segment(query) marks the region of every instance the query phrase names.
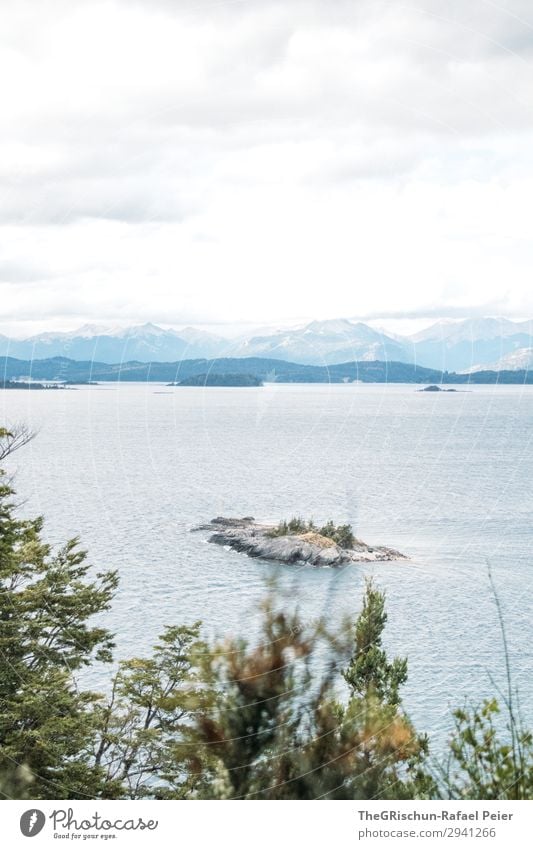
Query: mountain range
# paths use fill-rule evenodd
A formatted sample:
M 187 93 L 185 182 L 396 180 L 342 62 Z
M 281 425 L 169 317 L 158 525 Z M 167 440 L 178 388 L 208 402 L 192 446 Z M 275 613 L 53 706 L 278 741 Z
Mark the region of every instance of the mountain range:
M 225 376 L 255 378 L 260 382 L 295 383 L 403 383 L 460 384 L 478 383 L 493 384 L 500 383 L 533 384 L 533 373 L 522 370 L 499 372 L 485 370 L 471 374 L 444 373 L 415 364 L 387 361 L 352 361 L 330 366 L 306 365 L 275 359 L 252 357 L 180 360 L 175 362 L 159 362 L 143 363 L 133 361 L 111 364 L 94 361 L 81 361 L 60 357 L 24 361 L 9 357 L 0 357 L 0 369 L 4 382 L 25 383 L 30 379 L 34 381 L 47 381 L 75 384 L 94 382 L 165 382 L 171 384 L 193 381 L 189 385 L 202 386 L 216 375 Z
M 131 361 L 144 362 L 177 362 L 183 360 L 199 359 L 255 357 L 289 361 L 299 364 L 324 366 L 351 361 L 367 362 L 374 361 L 411 363 L 441 371 L 519 370 L 533 366 L 533 321 L 515 322 L 505 318 L 484 318 L 459 321 L 440 321 L 412 336 L 399 336 L 381 331 L 363 323 L 342 319 L 311 322 L 301 327 L 279 330 L 231 340 L 190 326 L 179 330 L 162 328 L 152 323 L 124 328 L 87 325 L 70 332 L 44 333 L 24 339 L 15 339 L 0 335 L 0 355 L 27 360 L 66 357 L 73 360 L 96 361 L 115 364 Z

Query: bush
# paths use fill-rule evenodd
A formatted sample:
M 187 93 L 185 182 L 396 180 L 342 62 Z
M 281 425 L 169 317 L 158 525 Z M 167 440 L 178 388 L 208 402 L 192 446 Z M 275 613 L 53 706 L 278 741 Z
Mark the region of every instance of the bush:
M 500 713 L 500 706 L 496 699 L 484 700 L 480 707 L 467 707 L 454 711 L 455 729 L 450 742 L 450 759 L 444 774 L 442 793 L 445 798 L 488 800 L 521 800 L 533 798 L 533 735 L 523 727 L 519 718 L 508 712 L 507 735 L 502 740 L 502 731 L 497 729 L 495 721 Z
M 259 645 L 251 647 L 243 640 L 232 640 L 212 648 L 203 656 L 204 680 L 211 682 L 218 696 L 208 712 L 198 711 L 191 733 L 191 749 L 196 755 L 196 770 L 208 778 L 197 794 L 204 798 L 301 799 L 392 799 L 428 797 L 434 785 L 425 767 L 428 742 L 415 731 L 400 705 L 399 689 L 406 679 L 406 661 L 398 659 L 389 662 L 381 646 L 381 634 L 386 622 L 383 595 L 368 582 L 363 609 L 353 631 L 349 626 L 331 635 L 322 621 L 307 624 L 277 608 L 272 596 L 263 604 L 263 629 Z M 346 661 L 344 698 L 340 702 L 338 685 Z M 325 651 L 331 660 L 325 667 L 317 660 Z
M 320 534 L 331 539 L 342 548 L 350 549 L 354 546 L 356 541 L 351 526 L 347 524 L 335 526 L 333 522 L 329 521 L 323 527 L 318 530 Z
M 317 527 L 312 519 L 307 521 L 299 517 L 293 517 L 288 522 L 284 520 L 266 534 L 270 537 L 277 537 L 295 534 L 302 534 L 310 532 L 316 532 L 330 539 L 342 548 L 352 548 L 356 543 L 356 539 L 353 533 L 351 526 L 347 524 L 336 526 L 330 519 L 326 524 L 319 528 Z
M 21 799 L 140 798 L 380 799 L 444 798 L 461 799 L 531 799 L 533 795 L 533 734 L 522 725 L 513 688 L 502 613 L 495 593 L 505 654 L 507 693 L 502 696 L 507 723 L 498 722 L 500 707 L 495 699 L 456 711 L 447 764 L 429 772 L 427 739 L 416 732 L 402 706 L 401 691 L 407 679 L 407 659 L 388 659 L 381 640 L 387 620 L 384 595 L 368 580 L 361 610 L 353 628 L 346 626 L 332 634 L 322 620 L 307 623 L 281 609 L 273 594 L 262 605 L 262 640 L 253 646 L 239 638 L 211 644 L 201 639 L 200 624 L 166 627 L 150 658 L 135 658 L 119 663 L 108 699 L 77 686 L 76 671 L 97 661 L 112 661 L 113 634 L 94 623 L 94 616 L 108 612 L 118 581 L 115 571 L 92 574 L 76 539 L 54 552 L 42 539 L 42 519 L 20 519 L 13 505 L 13 489 L 0 471 L 0 644 L 4 669 L 0 681 L 0 795 Z M 27 430 L 0 430 L 0 460 L 30 439 Z M 347 547 L 355 543 L 350 525 L 335 526 L 330 520 L 318 532 Z M 295 517 L 272 530 L 273 536 L 317 530 L 314 522 Z

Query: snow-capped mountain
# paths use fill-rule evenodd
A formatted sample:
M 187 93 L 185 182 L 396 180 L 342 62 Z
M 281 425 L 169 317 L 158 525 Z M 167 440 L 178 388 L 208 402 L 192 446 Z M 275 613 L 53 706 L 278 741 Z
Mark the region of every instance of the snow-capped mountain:
M 411 361 L 411 354 L 404 344 L 362 323 L 353 323 L 347 320 L 314 321 L 301 328 L 283 331 L 268 336 L 255 336 L 245 341 L 232 352 L 232 356 L 256 356 L 287 360 L 298 363 L 311 364 L 332 364 L 356 360 L 384 360 Z
M 91 360 L 114 363 L 134 360 L 144 362 L 173 362 L 184 359 L 251 356 L 285 360 L 305 364 L 330 365 L 356 360 L 365 361 L 374 360 L 397 361 L 452 371 L 466 371 L 485 368 L 517 369 L 531 366 L 530 353 L 533 348 L 533 321 L 514 322 L 500 317 L 459 321 L 441 321 L 410 337 L 403 337 L 373 328 L 363 323 L 344 319 L 313 321 L 300 327 L 264 331 L 247 338 L 227 339 L 196 327 L 164 328 L 151 323 L 130 327 L 87 324 L 74 331 L 55 333 L 44 333 L 22 340 L 0 336 L 0 355 L 26 359 L 40 359 L 62 356 L 77 360 Z
M 0 337 L 0 354 L 23 359 L 37 359 L 62 356 L 77 360 L 91 360 L 112 363 L 134 360 L 145 362 L 170 362 L 186 359 L 220 356 L 228 349 L 228 340 L 193 328 L 186 328 L 182 331 L 167 329 L 148 323 L 141 326 L 104 328 L 100 326 L 86 325 L 75 331 L 64 333 L 43 333 L 24 340 L 15 340 Z
M 506 355 L 496 362 L 485 364 L 477 364 L 468 370 L 472 373 L 485 370 L 503 371 L 506 370 L 514 371 L 519 370 L 531 370 L 533 367 L 533 347 L 521 348 Z
M 529 321 L 515 322 L 505 318 L 483 318 L 481 319 L 469 319 L 457 322 L 441 321 L 410 337 L 412 359 L 422 365 L 452 371 L 466 371 L 479 367 L 488 367 L 519 350 L 533 346 L 533 323 Z
M 414 341 L 444 340 L 451 342 L 478 340 L 486 340 L 515 335 L 522 332 L 530 333 L 532 322 L 515 322 L 503 317 L 489 317 L 485 318 L 466 319 L 458 321 L 448 320 L 441 320 L 410 337 Z

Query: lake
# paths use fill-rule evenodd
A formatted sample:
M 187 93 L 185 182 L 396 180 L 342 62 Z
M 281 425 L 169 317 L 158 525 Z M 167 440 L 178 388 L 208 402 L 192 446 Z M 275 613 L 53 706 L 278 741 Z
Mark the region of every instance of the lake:
M 1 392 L 3 423 L 25 422 L 38 431 L 37 438 L 9 460 L 24 515 L 44 514 L 48 539 L 55 544 L 79 534 L 94 566 L 120 569 L 120 590 L 107 621 L 117 634 L 117 657 L 147 652 L 164 625 L 202 619 L 208 634 L 257 636 L 257 603 L 264 593 L 266 577 L 277 575 L 306 620 L 323 614 L 332 625 L 348 612 L 354 618 L 360 605 L 365 575 L 372 574 L 388 596 L 387 651 L 409 657 L 409 680 L 404 692 L 405 704 L 416 726 L 442 742 L 451 726 L 451 707 L 494 693 L 489 676 L 504 686 L 504 659 L 496 609 L 488 577 L 490 563 L 504 613 L 514 676 L 526 720 L 533 721 L 531 614 L 533 435 L 533 386 L 475 386 L 456 393 L 419 393 L 412 385 L 267 385 L 262 388 L 173 388 L 152 384 L 106 384 L 56 392 L 13 390 Z M 192 526 L 218 515 L 249 515 L 274 521 L 294 515 L 351 523 L 363 541 L 398 548 L 412 560 L 323 570 L 267 564 L 204 542 L 206 535 L 189 533 Z

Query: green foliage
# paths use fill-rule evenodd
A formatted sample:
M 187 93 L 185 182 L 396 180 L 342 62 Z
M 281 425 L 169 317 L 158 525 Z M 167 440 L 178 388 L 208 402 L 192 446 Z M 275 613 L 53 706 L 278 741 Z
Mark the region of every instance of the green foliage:
M 364 631 L 373 640 L 355 651 L 359 662 L 366 650 L 371 654 L 374 677 L 369 681 L 353 672 L 345 676 L 351 685 L 347 700 L 340 702 L 337 685 L 343 661 L 348 653 L 352 637 L 346 629 L 339 635 L 330 635 L 322 621 L 307 627 L 298 617 L 276 610 L 271 598 L 264 604 L 263 631 L 259 646 L 252 648 L 243 640 L 233 640 L 208 652 L 204 657 L 205 673 L 219 695 L 210 713 L 200 712 L 195 719 L 194 738 L 200 765 L 212 775 L 203 792 L 210 798 L 312 799 L 317 798 L 411 798 L 416 795 L 428 795 L 433 784 L 423 768 L 427 748 L 425 740 L 416 735 L 395 698 L 385 699 L 373 682 L 377 679 L 390 694 L 400 682 L 393 679 L 398 663 L 388 664 L 385 656 L 375 654 L 376 642 L 380 643 L 384 617 L 372 636 L 358 620 L 355 634 Z M 365 598 L 364 615 L 383 598 L 369 585 Z M 311 672 L 320 665 L 317 655 L 326 650 L 330 659 L 320 677 Z
M 8 768 L 5 768 L 0 775 L 0 799 L 28 799 L 32 798 L 32 787 L 34 780 L 34 776 L 26 765 L 12 765 Z
M 188 767 L 190 752 L 187 731 L 192 716 L 200 709 L 208 710 L 212 697 L 211 691 L 199 679 L 199 660 L 208 647 L 199 639 L 199 622 L 192 626 L 168 627 L 160 638 L 151 658 L 135 658 L 121 663 L 113 681 L 110 698 L 96 706 L 98 738 L 95 754 L 95 764 L 105 770 L 106 781 L 117 782 L 121 788 L 121 795 L 128 798 L 159 797 L 180 798 L 191 793 L 199 782 Z
M 400 703 L 399 689 L 407 681 L 407 659 L 395 658 L 391 663 L 387 659 L 386 654 L 382 646 L 382 634 L 387 621 L 384 594 L 374 587 L 373 582 L 368 580 L 362 610 L 355 626 L 355 650 L 348 667 L 343 673 L 343 677 L 355 695 L 361 697 L 367 694 L 372 694 L 383 703 L 395 706 Z
M 361 610 L 353 628 L 347 625 L 332 634 L 323 621 L 307 623 L 281 609 L 272 594 L 262 605 L 262 638 L 256 646 L 235 638 L 209 645 L 200 638 L 200 625 L 166 627 L 150 658 L 133 658 L 118 664 L 107 698 L 78 687 L 76 671 L 93 663 L 112 661 L 113 636 L 93 618 L 109 609 L 118 581 L 114 571 L 93 574 L 75 538 L 55 552 L 41 539 L 42 519 L 19 519 L 13 503 L 13 489 L 0 471 L 0 651 L 4 667 L 0 679 L 0 795 L 10 798 L 125 798 L 398 799 L 407 798 L 530 799 L 533 795 L 533 735 L 522 726 L 515 704 L 503 620 L 496 595 L 502 630 L 508 685 L 503 719 L 496 699 L 456 711 L 447 765 L 439 768 L 436 781 L 428 771 L 428 740 L 416 732 L 402 708 L 401 689 L 408 677 L 405 658 L 388 659 L 382 640 L 387 620 L 384 594 L 368 580 Z M 354 545 L 351 527 L 327 523 L 321 529 L 297 516 L 274 529 L 276 534 L 319 532 L 341 545 Z M 26 429 L 0 429 L 0 460 L 32 437 Z
M 305 630 L 297 617 L 274 609 L 272 599 L 268 597 L 263 606 L 263 629 L 260 644 L 251 650 L 244 640 L 230 640 L 213 648 L 203 659 L 206 680 L 211 681 L 218 697 L 211 711 L 197 716 L 193 732 L 199 763 L 212 776 L 204 791 L 204 796 L 210 798 L 230 798 L 256 796 L 260 798 L 272 798 L 276 796 L 274 788 L 283 742 L 287 736 L 295 738 L 305 713 L 305 703 L 297 700 L 312 684 L 309 662 L 322 625 Z
M 293 517 L 288 521 L 284 520 L 280 521 L 278 525 L 266 534 L 271 537 L 278 537 L 293 534 L 301 534 L 313 530 L 317 530 L 312 520 L 306 521 L 300 517 Z
M 183 379 L 174 385 L 186 387 L 259 387 L 263 386 L 263 380 L 254 375 L 243 373 L 221 373 L 212 372 L 192 376 Z
M 318 533 L 333 540 L 338 545 L 342 548 L 351 549 L 357 543 L 350 524 L 346 524 L 337 526 L 330 520 L 318 530 Z
M 500 704 L 495 698 L 486 700 L 479 706 L 466 707 L 455 711 L 455 730 L 450 741 L 450 751 L 448 763 L 440 769 L 440 793 L 448 798 L 524 800 L 533 798 L 533 735 L 524 726 L 517 708 L 517 696 L 514 690 L 504 617 L 498 593 L 493 580 L 492 572 L 489 565 L 488 574 L 500 626 L 507 691 L 502 697 L 505 710 L 502 717 Z
M 56 553 L 41 540 L 42 519 L 24 520 L 15 515 L 11 487 L 3 475 L 0 479 L 0 651 L 3 663 L 3 673 L 0 679 L 0 776 L 6 776 L 9 787 L 20 786 L 19 768 L 32 777 L 31 790 L 33 798 L 74 798 L 99 792 L 100 774 L 90 764 L 90 747 L 94 729 L 93 714 L 95 695 L 78 689 L 73 678 L 76 670 L 97 660 L 107 661 L 111 658 L 112 637 L 106 629 L 89 623 L 94 615 L 108 609 L 117 581 L 115 572 L 98 573 L 92 580 L 88 577 L 89 565 L 74 539 Z M 0 439 L 9 444 L 17 435 L 2 430 Z
M 455 731 L 450 742 L 450 758 L 444 773 L 443 792 L 446 798 L 497 800 L 521 800 L 533 798 L 533 737 L 510 712 L 503 738 L 501 726 L 497 728 L 497 722 L 501 709 L 496 699 L 485 700 L 480 707 L 466 707 L 455 711 Z
M 271 537 L 277 537 L 295 534 L 302 534 L 310 532 L 315 532 L 332 540 L 342 548 L 353 548 L 357 541 L 353 533 L 351 526 L 347 524 L 336 526 L 330 519 L 323 527 L 318 527 L 313 520 L 305 520 L 300 517 L 293 517 L 289 521 L 283 520 L 276 527 L 269 531 L 267 535 Z

